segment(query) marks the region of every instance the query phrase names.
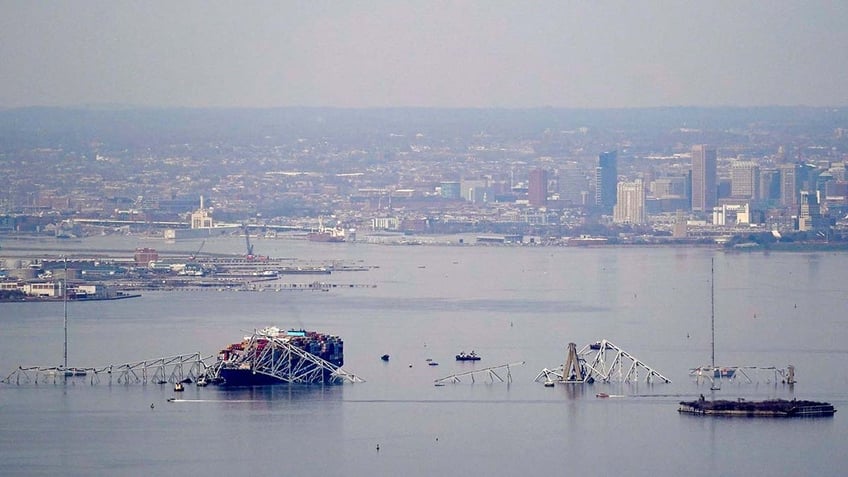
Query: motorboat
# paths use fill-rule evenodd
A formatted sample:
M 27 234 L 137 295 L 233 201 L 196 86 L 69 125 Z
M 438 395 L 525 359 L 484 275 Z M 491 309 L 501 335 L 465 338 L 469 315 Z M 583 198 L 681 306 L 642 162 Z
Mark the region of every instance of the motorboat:
M 482 358 L 481 357 L 477 355 L 475 351 L 473 351 L 470 353 L 465 353 L 464 351 L 459 354 L 456 355 L 456 360 L 459 361 L 478 361 Z

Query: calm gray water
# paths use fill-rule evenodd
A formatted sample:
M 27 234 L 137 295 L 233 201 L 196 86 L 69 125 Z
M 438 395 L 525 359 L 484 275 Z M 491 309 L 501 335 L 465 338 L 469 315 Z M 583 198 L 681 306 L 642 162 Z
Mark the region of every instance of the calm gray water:
M 233 390 L 188 386 L 182 398 L 193 402 L 168 403 L 170 385 L 89 385 L 83 378 L 66 385 L 0 385 L 0 475 L 239 475 L 259 473 L 270 475 L 566 475 L 844 475 L 848 375 L 843 364 L 848 351 L 848 318 L 846 314 L 848 255 L 836 253 L 727 254 L 709 249 L 615 249 L 387 246 L 264 240 L 257 247 L 266 255 L 358 262 L 380 268 L 330 276 L 337 283 L 377 284 L 376 288 L 336 289 L 330 292 L 237 293 L 233 292 L 149 293 L 132 301 L 71 303 L 69 361 L 72 366 L 116 364 L 198 351 L 209 355 L 258 326 L 303 327 L 341 335 L 345 340 L 346 368 L 367 380 L 363 383 L 328 387 L 277 387 Z M 687 370 L 710 361 L 710 258 L 715 258 L 716 362 L 721 365 L 796 366 L 798 383 L 794 388 L 762 380 L 756 384 L 724 382 L 718 398 L 792 397 L 831 401 L 840 410 L 834 418 L 801 420 L 711 419 L 677 415 L 677 402 L 710 391 L 692 381 Z M 582 345 L 605 337 L 672 379 L 673 384 L 601 384 L 547 388 L 532 380 L 542 368 L 561 365 L 568 341 Z M 0 372 L 5 376 L 19 365 L 58 364 L 62 358 L 62 305 L 0 304 Z M 436 388 L 432 380 L 471 368 L 525 361 L 525 366 L 511 368 L 512 384 L 467 381 Z M 237 238 L 207 242 L 206 251 L 240 251 Z M 484 357 L 480 363 L 455 363 L 453 354 L 474 349 Z M 116 246 L 102 239 L 85 242 L 90 247 Z M 597 399 L 597 392 L 627 395 L 623 398 Z M 383 352 L 392 355 L 389 364 L 379 360 Z M 427 357 L 441 364 L 427 367 Z M 168 247 L 154 242 L 136 245 Z

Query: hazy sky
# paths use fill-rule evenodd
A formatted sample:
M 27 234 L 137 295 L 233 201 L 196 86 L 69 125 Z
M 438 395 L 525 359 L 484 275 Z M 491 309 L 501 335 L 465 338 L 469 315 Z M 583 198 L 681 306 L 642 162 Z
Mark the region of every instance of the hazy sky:
M 0 107 L 108 104 L 153 106 L 524 107 L 588 107 L 804 105 L 848 106 L 848 1 L 771 0 L 767 1 L 513 1 L 297 1 L 20 1 L 0 0 Z

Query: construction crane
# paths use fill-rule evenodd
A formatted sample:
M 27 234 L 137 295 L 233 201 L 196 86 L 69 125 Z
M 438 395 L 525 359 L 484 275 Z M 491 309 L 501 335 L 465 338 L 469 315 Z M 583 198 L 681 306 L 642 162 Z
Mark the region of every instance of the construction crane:
M 201 243 L 199 247 L 195 253 L 190 256 L 190 258 L 192 261 L 196 259 L 197 255 L 198 256 L 205 244 L 205 238 Z
M 250 243 L 248 226 L 245 224 L 243 224 L 243 229 L 245 237 L 246 243 L 246 259 L 254 259 L 253 249 L 253 245 Z

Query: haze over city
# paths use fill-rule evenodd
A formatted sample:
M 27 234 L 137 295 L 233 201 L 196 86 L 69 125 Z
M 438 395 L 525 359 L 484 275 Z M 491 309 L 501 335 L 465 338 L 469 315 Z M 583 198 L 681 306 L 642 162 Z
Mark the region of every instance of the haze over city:
M 677 106 L 751 106 L 774 105 L 840 106 L 848 103 L 848 64 L 843 47 L 848 43 L 848 3 L 835 1 L 791 2 L 391 2 L 131 2 L 50 2 L 6 1 L 0 9 L 0 108 L 36 106 L 262 107 L 312 106 L 323 107 L 631 108 Z

